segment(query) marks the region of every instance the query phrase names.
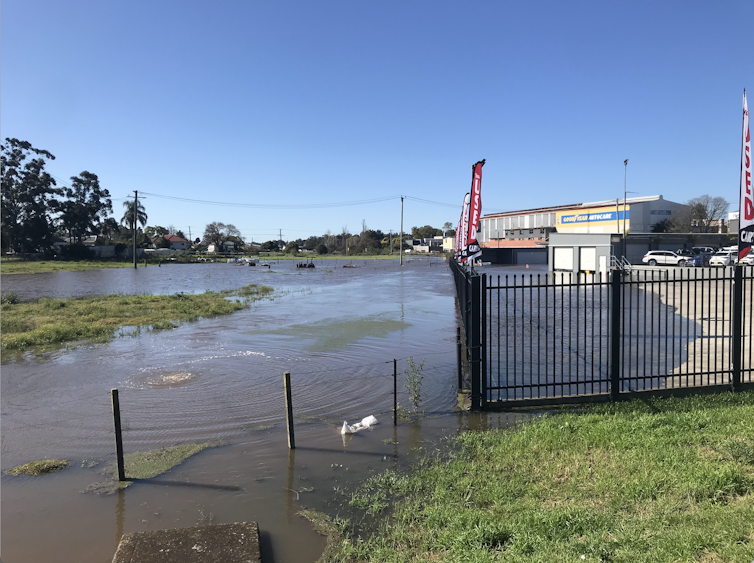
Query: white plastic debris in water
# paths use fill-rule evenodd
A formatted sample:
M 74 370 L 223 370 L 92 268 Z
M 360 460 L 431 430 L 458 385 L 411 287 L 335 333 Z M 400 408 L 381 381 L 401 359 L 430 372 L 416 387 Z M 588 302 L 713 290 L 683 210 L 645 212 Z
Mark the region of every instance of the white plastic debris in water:
M 344 435 L 349 434 L 353 434 L 363 429 L 371 427 L 380 423 L 374 416 L 370 415 L 352 426 L 348 424 L 345 420 L 340 433 Z

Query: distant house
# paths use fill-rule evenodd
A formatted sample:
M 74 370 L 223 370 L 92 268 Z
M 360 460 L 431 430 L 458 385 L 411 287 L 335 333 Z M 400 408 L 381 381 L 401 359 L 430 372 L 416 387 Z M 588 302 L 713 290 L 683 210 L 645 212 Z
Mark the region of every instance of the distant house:
M 156 247 L 157 242 L 163 239 L 167 240 L 170 244 L 170 250 L 187 250 L 190 241 L 176 235 L 172 235 L 168 234 L 161 237 L 156 237 L 152 239 L 152 244 Z
M 226 241 L 222 243 L 222 249 L 218 248 L 218 245 L 213 243 L 208 245 L 207 250 L 208 253 L 215 253 L 219 252 L 226 253 L 231 253 L 235 252 L 236 248 L 236 243 L 233 241 Z

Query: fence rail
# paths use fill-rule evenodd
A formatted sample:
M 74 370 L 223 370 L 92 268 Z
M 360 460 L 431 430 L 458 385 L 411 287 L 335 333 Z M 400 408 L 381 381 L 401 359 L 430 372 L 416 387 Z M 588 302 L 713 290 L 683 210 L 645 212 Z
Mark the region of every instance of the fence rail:
M 472 409 L 501 406 L 615 400 L 627 395 L 645 393 L 661 395 L 754 388 L 751 336 L 754 328 L 754 268 L 688 269 L 613 271 L 608 274 L 551 274 L 490 276 L 469 271 L 451 261 L 470 368 Z

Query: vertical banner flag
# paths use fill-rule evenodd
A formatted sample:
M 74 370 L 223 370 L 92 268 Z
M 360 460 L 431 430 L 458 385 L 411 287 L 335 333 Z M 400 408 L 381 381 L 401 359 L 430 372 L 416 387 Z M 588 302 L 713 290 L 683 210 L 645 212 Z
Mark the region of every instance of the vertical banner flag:
M 750 253 L 754 236 L 754 197 L 752 193 L 752 169 L 750 143 L 749 118 L 746 96 L 744 89 L 743 108 L 743 120 L 742 143 L 740 188 L 739 228 L 738 257 L 739 261 Z
M 465 262 L 467 257 L 468 225 L 469 211 L 470 195 L 468 192 L 465 196 L 461 223 L 460 249 L 460 258 L 461 262 Z
M 457 261 L 460 259 L 461 251 L 462 231 L 463 227 L 463 215 L 464 217 L 466 203 L 464 197 L 464 202 L 462 206 L 461 212 L 456 230 L 455 237 L 455 258 Z
M 484 159 L 472 165 L 472 180 L 468 227 L 467 241 L 465 246 L 467 259 L 472 261 L 481 255 L 481 249 L 477 240 L 477 236 L 480 225 L 480 221 L 482 209 L 481 192 L 482 168 L 486 160 Z

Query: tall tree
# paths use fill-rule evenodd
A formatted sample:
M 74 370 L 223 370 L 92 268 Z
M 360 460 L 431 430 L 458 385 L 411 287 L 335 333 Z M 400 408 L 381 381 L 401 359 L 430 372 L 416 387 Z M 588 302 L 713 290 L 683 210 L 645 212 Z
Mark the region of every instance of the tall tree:
M 729 203 L 722 197 L 714 197 L 706 194 L 692 199 L 686 203 L 689 207 L 691 220 L 696 222 L 700 232 L 705 233 L 710 232 L 713 228 L 713 224 L 725 217 L 729 207 Z
M 412 238 L 418 239 L 429 238 L 436 236 L 439 236 L 443 234 L 441 230 L 430 226 L 431 225 L 426 225 L 423 227 L 412 227 Z
M 52 176 L 44 170 L 47 161 L 56 159 L 49 151 L 34 148 L 29 142 L 7 137 L 1 147 L 0 174 L 2 178 L 0 192 L 1 198 L 0 223 L 2 246 L 5 251 L 11 249 L 17 252 L 32 252 L 49 248 L 53 243 L 54 232 L 51 216 L 57 209 L 59 202 L 55 197 L 62 193 Z
M 232 224 L 225 224 L 221 222 L 213 222 L 206 225 L 203 237 L 203 242 L 208 245 L 213 243 L 217 248 L 221 248 L 223 243 L 230 240 L 239 243 L 243 243 L 243 239 L 239 230 Z
M 147 214 L 141 201 L 136 202 L 132 201 L 126 201 L 122 204 L 126 210 L 121 220 L 121 224 L 128 227 L 133 231 L 134 225 L 134 216 L 137 223 L 142 225 L 142 227 L 146 226 L 147 220 Z
M 71 186 L 65 188 L 65 194 L 68 199 L 60 204 L 61 220 L 64 228 L 77 243 L 81 243 L 82 239 L 88 234 L 97 232 L 97 222 L 105 220 L 112 211 L 112 205 L 109 191 L 100 187 L 97 175 L 84 170 L 77 176 L 71 177 Z

